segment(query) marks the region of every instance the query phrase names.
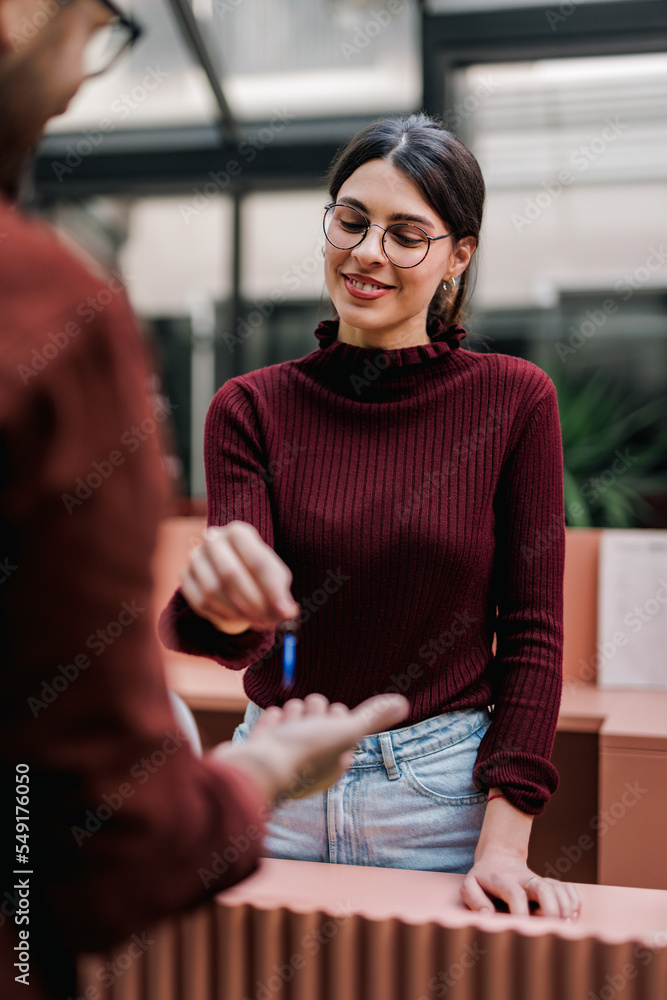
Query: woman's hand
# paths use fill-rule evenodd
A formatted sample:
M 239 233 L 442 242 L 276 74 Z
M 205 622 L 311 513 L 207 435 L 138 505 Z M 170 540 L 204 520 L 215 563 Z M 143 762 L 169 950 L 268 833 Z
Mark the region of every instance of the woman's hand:
M 534 817 L 521 811 L 509 802 L 499 787 L 489 788 L 489 797 L 472 867 L 462 884 L 461 893 L 463 901 L 471 910 L 494 912 L 491 896 L 506 902 L 511 913 L 529 915 L 529 902 L 537 902 L 540 915 L 573 919 L 579 916 L 581 904 L 574 885 L 546 877 L 539 877 L 527 865 L 529 839 Z
M 243 521 L 231 521 L 225 526 L 208 528 L 204 534 L 204 542 L 190 553 L 189 560 L 181 575 L 181 591 L 194 612 L 209 621 L 218 629 L 229 634 L 237 634 L 251 628 L 263 631 L 276 627 L 282 621 L 298 617 L 300 610 L 290 591 L 293 575 L 281 558 L 264 541 L 254 526 Z
M 461 895 L 465 904 L 472 910 L 495 912 L 490 897 L 495 897 L 507 902 L 510 913 L 529 915 L 529 900 L 539 904 L 539 915 L 575 919 L 580 915 L 581 903 L 575 888 L 571 883 L 563 882 L 547 877 L 540 877 L 528 867 L 524 859 L 516 853 L 499 848 L 487 851 L 477 859 L 462 884 Z

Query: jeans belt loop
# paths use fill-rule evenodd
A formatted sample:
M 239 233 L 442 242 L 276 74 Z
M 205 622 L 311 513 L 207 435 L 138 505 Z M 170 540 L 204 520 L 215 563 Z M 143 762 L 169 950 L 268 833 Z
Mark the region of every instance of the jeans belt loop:
M 384 763 L 389 780 L 395 780 L 401 777 L 401 773 L 397 766 L 394 755 L 392 742 L 390 733 L 386 732 L 379 735 L 379 740 Z

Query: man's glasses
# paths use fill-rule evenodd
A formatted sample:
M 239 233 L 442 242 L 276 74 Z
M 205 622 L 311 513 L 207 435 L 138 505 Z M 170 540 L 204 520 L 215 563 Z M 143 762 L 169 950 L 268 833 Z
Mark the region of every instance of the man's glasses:
M 143 32 L 141 26 L 133 20 L 125 16 L 121 10 L 110 0 L 97 0 L 113 14 L 113 20 L 98 29 L 91 37 L 86 47 L 84 55 L 84 69 L 86 78 L 99 76 L 111 68 L 136 42 Z
M 420 227 L 410 224 L 398 223 L 384 229 L 381 243 L 383 252 L 390 262 L 401 268 L 411 268 L 422 262 L 427 254 L 431 243 L 452 235 L 451 233 L 436 237 L 431 237 Z M 323 225 L 325 236 L 329 243 L 339 249 L 353 249 L 362 243 L 372 224 L 362 213 L 348 205 L 340 203 L 326 205 Z

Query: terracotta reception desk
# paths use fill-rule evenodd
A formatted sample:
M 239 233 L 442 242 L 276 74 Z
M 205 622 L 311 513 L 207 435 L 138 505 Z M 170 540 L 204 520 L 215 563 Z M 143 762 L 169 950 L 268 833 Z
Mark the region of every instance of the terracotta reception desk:
M 561 776 L 560 786 L 544 813 L 535 820 L 531 842 L 530 865 L 541 873 L 580 882 L 667 889 L 667 852 L 664 848 L 667 825 L 667 692 L 598 691 L 595 680 L 599 529 L 566 529 L 564 689 L 553 760 Z M 230 737 L 247 704 L 240 673 L 225 669 L 209 660 L 166 652 L 166 662 L 170 684 L 193 709 L 206 746 Z M 178 582 L 178 573 L 191 547 L 198 544 L 204 524 L 203 518 L 172 518 L 163 522 L 155 563 L 157 611 L 165 604 Z
M 128 955 L 137 954 L 123 945 L 103 956 L 86 957 L 80 964 L 79 994 L 105 1000 L 441 1000 L 654 1000 L 667 997 L 667 892 L 579 884 L 583 913 L 577 922 L 502 914 L 479 915 L 465 909 L 458 893 L 463 876 L 388 869 L 264 860 L 257 874 L 189 914 L 148 929 L 143 954 L 129 962 Z

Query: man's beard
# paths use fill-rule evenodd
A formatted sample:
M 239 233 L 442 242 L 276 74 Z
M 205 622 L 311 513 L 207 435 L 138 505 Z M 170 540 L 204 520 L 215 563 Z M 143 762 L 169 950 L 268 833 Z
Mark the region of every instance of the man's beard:
M 16 150 L 16 158 L 8 158 L 5 154 L 6 147 L 4 143 L 4 137 L 0 128 L 0 145 L 2 152 L 0 167 L 0 195 L 10 202 L 27 201 L 32 188 L 32 171 L 34 156 L 38 146 L 37 140 L 25 151 Z
M 17 201 L 30 182 L 32 161 L 44 129 L 45 115 L 39 113 L 41 92 L 39 83 L 29 66 L 8 70 L 0 64 L 0 105 L 4 108 L 0 120 L 0 195 L 11 201 Z

